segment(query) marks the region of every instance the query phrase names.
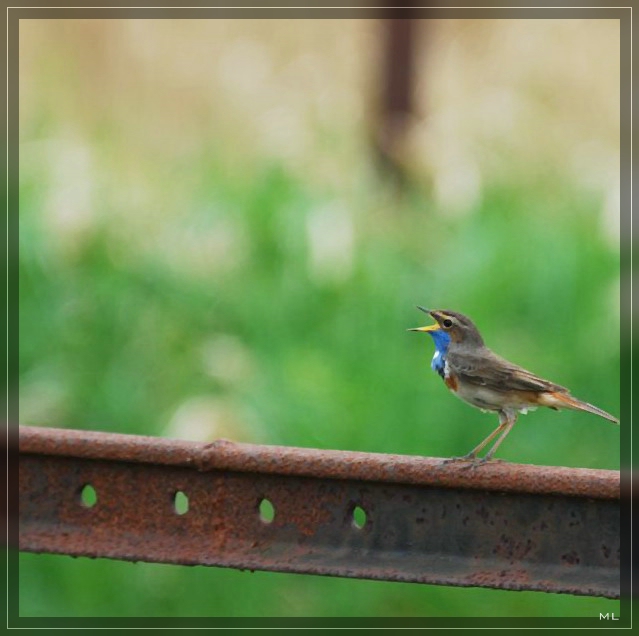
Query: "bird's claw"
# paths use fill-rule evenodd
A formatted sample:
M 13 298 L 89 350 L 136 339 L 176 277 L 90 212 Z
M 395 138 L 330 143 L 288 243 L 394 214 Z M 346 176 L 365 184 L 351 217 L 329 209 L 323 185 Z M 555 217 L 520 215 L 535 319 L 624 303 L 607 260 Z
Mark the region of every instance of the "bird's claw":
M 468 465 L 462 468 L 470 468 L 474 469 L 487 464 L 492 463 L 492 464 L 502 462 L 505 460 L 486 457 L 481 458 L 476 458 L 471 461 Z
M 474 461 L 476 458 L 476 456 L 472 454 L 467 454 L 467 455 L 445 459 L 442 463 L 442 465 L 453 463 L 465 462 L 470 461 Z
M 504 460 L 498 458 L 486 457 L 479 458 L 471 454 L 469 454 L 464 456 L 451 458 L 443 461 L 442 465 L 453 463 L 466 462 L 468 463 L 460 468 L 467 469 L 474 469 L 486 464 L 503 462 Z

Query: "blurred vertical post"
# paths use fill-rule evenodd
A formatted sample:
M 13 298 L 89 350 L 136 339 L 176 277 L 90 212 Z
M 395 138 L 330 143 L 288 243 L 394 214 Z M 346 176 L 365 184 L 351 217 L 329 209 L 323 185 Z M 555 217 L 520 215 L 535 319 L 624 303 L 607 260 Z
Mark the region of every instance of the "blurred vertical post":
M 380 83 L 381 93 L 378 97 L 379 105 L 377 128 L 374 136 L 377 155 L 384 170 L 400 181 L 404 181 L 405 176 L 404 155 L 406 137 L 409 130 L 413 107 L 414 66 L 415 62 L 414 55 L 417 22 L 411 14 L 403 12 L 399 18 L 396 10 L 390 9 L 386 18 L 382 20 L 382 62 Z

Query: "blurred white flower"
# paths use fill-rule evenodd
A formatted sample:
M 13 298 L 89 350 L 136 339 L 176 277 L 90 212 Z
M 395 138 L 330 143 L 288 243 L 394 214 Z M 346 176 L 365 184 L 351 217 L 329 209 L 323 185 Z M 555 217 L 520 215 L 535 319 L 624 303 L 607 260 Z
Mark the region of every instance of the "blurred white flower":
M 353 223 L 350 212 L 345 205 L 335 202 L 328 205 L 316 208 L 310 212 L 307 218 L 307 235 L 309 246 L 309 264 L 310 274 L 319 281 L 339 282 L 348 278 L 352 272 L 355 240 Z
M 460 156 L 443 159 L 434 166 L 434 197 L 437 210 L 444 214 L 459 217 L 470 213 L 479 207 L 481 196 L 481 174 L 477 163 L 469 157 Z
M 214 272 L 222 272 L 231 270 L 240 265 L 247 254 L 247 248 L 245 236 L 239 223 L 229 218 L 220 218 L 206 224 L 196 223 L 166 223 L 150 246 L 152 250 L 161 256 L 162 260 L 169 264 L 172 269 L 192 275 L 210 276 Z
M 243 344 L 239 338 L 230 335 L 220 334 L 204 342 L 201 347 L 201 357 L 205 372 L 211 377 L 226 383 L 233 384 L 239 383 L 249 378 L 253 370 L 253 361 L 249 349 Z
M 63 426 L 68 399 L 67 388 L 56 375 L 60 375 L 57 370 L 46 368 L 36 368 L 21 381 L 19 391 L 19 423 L 23 425 L 46 426 Z
M 311 138 L 309 128 L 305 118 L 303 109 L 292 103 L 292 99 L 280 94 L 283 104 L 266 109 L 257 115 L 256 119 L 261 135 L 260 139 L 264 150 L 267 154 L 276 155 L 283 158 L 302 157 L 309 150 Z
M 44 199 L 44 220 L 53 239 L 65 251 L 72 253 L 82 244 L 83 240 L 93 228 L 96 216 L 93 204 L 94 182 L 94 169 L 89 146 L 77 139 L 65 138 L 56 138 L 41 146 L 46 152 L 48 191 Z
M 193 441 L 210 441 L 221 438 L 229 439 L 237 441 L 256 441 L 256 430 L 255 421 L 249 424 L 247 414 L 240 411 L 239 407 L 228 400 L 211 396 L 195 396 L 189 398 L 177 407 L 166 428 L 164 434 L 168 437 Z
M 573 177 L 579 186 L 587 191 L 599 194 L 609 188 L 611 181 L 619 178 L 619 149 L 617 143 L 612 144 L 598 138 L 591 138 L 574 145 L 570 167 Z

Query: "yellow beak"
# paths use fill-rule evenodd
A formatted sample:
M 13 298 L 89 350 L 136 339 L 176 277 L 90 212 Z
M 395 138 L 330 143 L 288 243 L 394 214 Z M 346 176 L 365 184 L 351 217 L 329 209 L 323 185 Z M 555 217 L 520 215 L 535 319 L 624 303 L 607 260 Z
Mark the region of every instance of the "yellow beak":
M 421 327 L 408 329 L 408 331 L 427 332 L 434 331 L 440 329 L 440 325 L 436 323 L 436 324 L 428 326 Z

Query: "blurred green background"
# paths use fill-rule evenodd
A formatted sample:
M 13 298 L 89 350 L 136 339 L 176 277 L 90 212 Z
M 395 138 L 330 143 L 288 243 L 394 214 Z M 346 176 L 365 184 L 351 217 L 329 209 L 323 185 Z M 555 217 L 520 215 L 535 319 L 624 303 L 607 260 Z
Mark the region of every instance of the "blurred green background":
M 376 164 L 369 140 L 375 135 L 384 24 L 375 20 L 158 20 L 21 20 L 20 29 L 20 423 L 205 440 L 221 437 L 249 442 L 443 457 L 465 453 L 497 426 L 497 421 L 452 397 L 428 366 L 434 350 L 430 338 L 405 330 L 425 323 L 415 304 L 460 311 L 472 316 L 492 349 L 616 415 L 619 408 L 619 25 L 607 20 L 432 20 L 418 38 L 413 112 L 399 153 L 407 181 L 402 188 Z M 20 558 L 20 614 L 26 616 L 590 616 L 619 609 L 618 602 L 561 595 L 452 588 L 23 554 Z M 619 469 L 619 428 L 586 413 L 539 411 L 521 418 L 499 453 L 513 462 Z

